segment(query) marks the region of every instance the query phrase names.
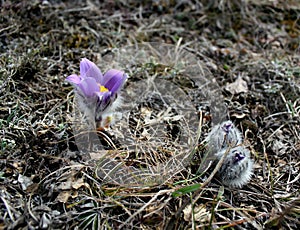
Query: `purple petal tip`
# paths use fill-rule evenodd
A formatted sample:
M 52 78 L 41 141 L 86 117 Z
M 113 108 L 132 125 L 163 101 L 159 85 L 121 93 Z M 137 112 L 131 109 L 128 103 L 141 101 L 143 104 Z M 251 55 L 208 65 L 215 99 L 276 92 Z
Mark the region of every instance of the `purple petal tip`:
M 66 78 L 66 81 L 71 82 L 69 83 L 77 85 L 81 82 L 82 78 L 79 76 L 74 74 L 71 75 Z
M 235 154 L 235 160 L 233 161 L 238 162 L 244 159 L 245 157 L 242 153 L 238 152 Z

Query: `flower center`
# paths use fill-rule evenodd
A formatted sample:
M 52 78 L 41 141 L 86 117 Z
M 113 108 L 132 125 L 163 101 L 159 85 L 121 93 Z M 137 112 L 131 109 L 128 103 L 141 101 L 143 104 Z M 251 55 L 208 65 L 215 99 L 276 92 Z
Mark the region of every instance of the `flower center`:
M 100 84 L 99 90 L 100 88 L 100 92 L 108 92 L 109 90 L 105 87 L 101 85 Z

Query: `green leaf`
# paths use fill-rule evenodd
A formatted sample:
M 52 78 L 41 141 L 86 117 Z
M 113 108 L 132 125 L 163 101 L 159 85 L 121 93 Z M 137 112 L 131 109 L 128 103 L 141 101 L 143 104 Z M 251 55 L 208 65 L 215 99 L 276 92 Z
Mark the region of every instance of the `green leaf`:
M 186 194 L 189 193 L 196 191 L 203 185 L 201 184 L 195 184 L 181 188 L 171 194 L 173 195 L 171 196 L 175 197 L 175 198 Z

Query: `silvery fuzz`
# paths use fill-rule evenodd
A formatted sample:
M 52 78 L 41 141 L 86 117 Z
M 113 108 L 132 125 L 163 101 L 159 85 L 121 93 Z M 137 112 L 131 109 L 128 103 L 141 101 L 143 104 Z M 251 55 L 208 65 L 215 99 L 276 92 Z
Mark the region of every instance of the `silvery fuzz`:
M 221 123 L 215 126 L 208 135 L 206 139 L 208 152 L 213 155 L 215 159 L 216 163 L 221 159 L 224 154 L 227 154 L 222 165 L 217 174 L 223 184 L 232 187 L 237 187 L 239 188 L 248 183 L 251 178 L 252 173 L 253 169 L 253 162 L 250 158 L 250 151 L 243 145 L 243 141 L 242 136 L 240 132 L 230 120 Z

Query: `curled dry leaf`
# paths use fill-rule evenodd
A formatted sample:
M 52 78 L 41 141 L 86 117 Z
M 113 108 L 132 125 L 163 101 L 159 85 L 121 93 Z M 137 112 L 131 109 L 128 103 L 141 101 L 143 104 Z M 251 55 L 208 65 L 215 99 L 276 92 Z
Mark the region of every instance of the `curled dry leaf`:
M 75 198 L 77 197 L 78 193 L 76 190 L 83 186 L 88 187 L 90 186 L 86 183 L 85 183 L 83 178 L 79 178 L 69 177 L 67 181 L 61 183 L 58 187 L 58 189 L 62 190 L 57 197 L 56 200 L 63 203 L 66 203 L 70 197 Z
M 71 195 L 70 192 L 71 191 L 63 191 L 61 192 L 60 192 L 56 199 L 58 201 L 62 203 L 66 203 Z
M 87 186 L 89 185 L 85 183 L 83 179 L 84 178 L 79 178 L 78 180 L 74 181 L 73 180 L 72 187 L 72 188 L 76 189 L 76 190 L 83 186 Z
M 210 212 L 206 210 L 206 209 L 205 205 L 199 205 L 193 208 L 192 209 L 192 205 L 187 205 L 183 211 L 184 215 L 184 220 L 187 221 L 191 221 L 193 218 L 193 214 L 194 216 L 194 220 L 197 222 L 206 222 L 210 220 L 211 216 Z
M 73 177 L 69 177 L 67 181 L 61 182 L 59 186 L 58 185 L 58 189 L 65 190 L 75 189 L 76 190 L 83 186 L 88 186 L 88 184 L 84 182 L 84 179 L 82 178 L 78 178 L 78 179 Z
M 235 82 L 226 85 L 225 88 L 226 90 L 232 94 L 246 93 L 248 92 L 248 88 L 247 83 L 246 81 L 241 78 L 243 77 L 238 77 Z

